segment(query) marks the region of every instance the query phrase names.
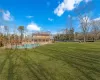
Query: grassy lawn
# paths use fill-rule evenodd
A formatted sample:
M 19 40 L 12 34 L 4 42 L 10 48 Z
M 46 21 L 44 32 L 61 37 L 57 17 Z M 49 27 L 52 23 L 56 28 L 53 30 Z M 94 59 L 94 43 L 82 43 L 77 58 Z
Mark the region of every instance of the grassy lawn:
M 90 43 L 69 43 L 71 42 L 66 43 L 60 42 L 62 43 L 54 43 L 56 44 L 42 46 L 35 49 L 21 50 L 6 50 L 0 49 L 0 80 L 100 80 L 100 42 Z

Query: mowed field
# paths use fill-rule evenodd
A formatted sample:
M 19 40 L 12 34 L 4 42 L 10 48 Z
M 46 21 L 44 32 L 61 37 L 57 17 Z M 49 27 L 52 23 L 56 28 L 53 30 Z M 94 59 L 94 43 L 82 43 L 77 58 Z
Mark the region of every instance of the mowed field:
M 48 45 L 41 46 L 37 48 L 33 49 L 21 50 L 6 50 L 0 49 L 0 80 L 100 80 L 100 42 L 90 43 L 77 43 L 65 42 L 67 43 L 59 42 L 61 43 L 57 43 Z

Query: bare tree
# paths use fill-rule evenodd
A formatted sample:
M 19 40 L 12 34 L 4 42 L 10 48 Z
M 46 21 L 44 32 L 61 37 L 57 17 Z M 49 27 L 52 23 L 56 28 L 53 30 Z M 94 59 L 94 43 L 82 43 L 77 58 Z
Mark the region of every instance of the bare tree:
M 92 26 L 92 30 L 94 37 L 95 42 L 97 39 L 97 37 L 100 32 L 100 21 L 96 20 L 94 20 L 91 22 Z
M 73 21 L 73 17 L 70 15 L 68 15 L 68 24 L 67 24 L 69 28 L 68 32 L 69 33 L 65 35 L 68 35 L 69 40 L 74 40 L 74 32 Z
M 24 30 L 24 26 L 20 26 L 19 25 L 18 30 L 20 33 L 21 42 L 22 42 Z
M 79 21 L 80 23 L 80 27 L 82 31 L 84 39 L 84 42 L 86 42 L 86 37 L 89 30 L 90 23 L 89 22 L 90 19 L 89 14 L 91 11 L 92 9 L 93 11 L 93 3 L 91 1 L 86 4 L 87 5 L 82 5 L 82 6 L 77 8 L 76 10 L 75 8 L 75 12 L 78 16 Z
M 89 28 L 89 18 L 87 16 L 83 16 L 85 17 L 80 18 L 80 26 L 83 33 L 84 41 L 85 42 L 86 42 L 86 38 Z
M 7 39 L 6 39 L 8 43 L 8 40 L 9 28 L 8 26 L 4 26 L 5 34 Z

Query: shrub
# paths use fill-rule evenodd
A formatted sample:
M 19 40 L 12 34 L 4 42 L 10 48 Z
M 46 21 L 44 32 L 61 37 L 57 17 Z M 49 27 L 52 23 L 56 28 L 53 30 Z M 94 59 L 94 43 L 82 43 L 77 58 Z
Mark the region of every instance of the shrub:
M 1 40 L 0 43 L 0 47 L 4 46 Z

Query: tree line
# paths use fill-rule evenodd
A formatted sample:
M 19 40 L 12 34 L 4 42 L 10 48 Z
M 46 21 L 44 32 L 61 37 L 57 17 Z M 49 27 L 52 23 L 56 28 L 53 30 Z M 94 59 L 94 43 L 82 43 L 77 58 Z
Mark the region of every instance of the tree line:
M 9 44 L 13 45 L 14 43 L 16 45 L 22 43 L 23 38 L 24 34 L 23 36 L 25 30 L 24 26 L 19 26 L 17 30 L 19 31 L 19 35 L 18 36 L 17 32 L 14 31 L 13 34 L 11 34 L 8 26 L 4 26 L 0 27 L 0 47 L 9 45 Z
M 91 10 L 92 12 L 95 7 L 93 3 L 92 2 L 91 0 L 90 2 L 85 5 L 81 5 L 81 6 L 76 8 L 74 11 L 76 16 L 77 16 L 77 21 L 80 23 L 76 26 L 79 26 L 80 31 L 75 31 L 75 28 L 72 22 L 72 17 L 70 17 L 69 21 L 67 25 L 68 25 L 69 29 L 67 28 L 60 31 L 62 32 L 58 32 L 54 37 L 54 40 L 57 41 L 83 41 L 84 42 L 89 41 L 93 41 L 100 40 L 100 19 L 99 18 L 97 19 L 92 18 L 92 16 L 90 16 Z

